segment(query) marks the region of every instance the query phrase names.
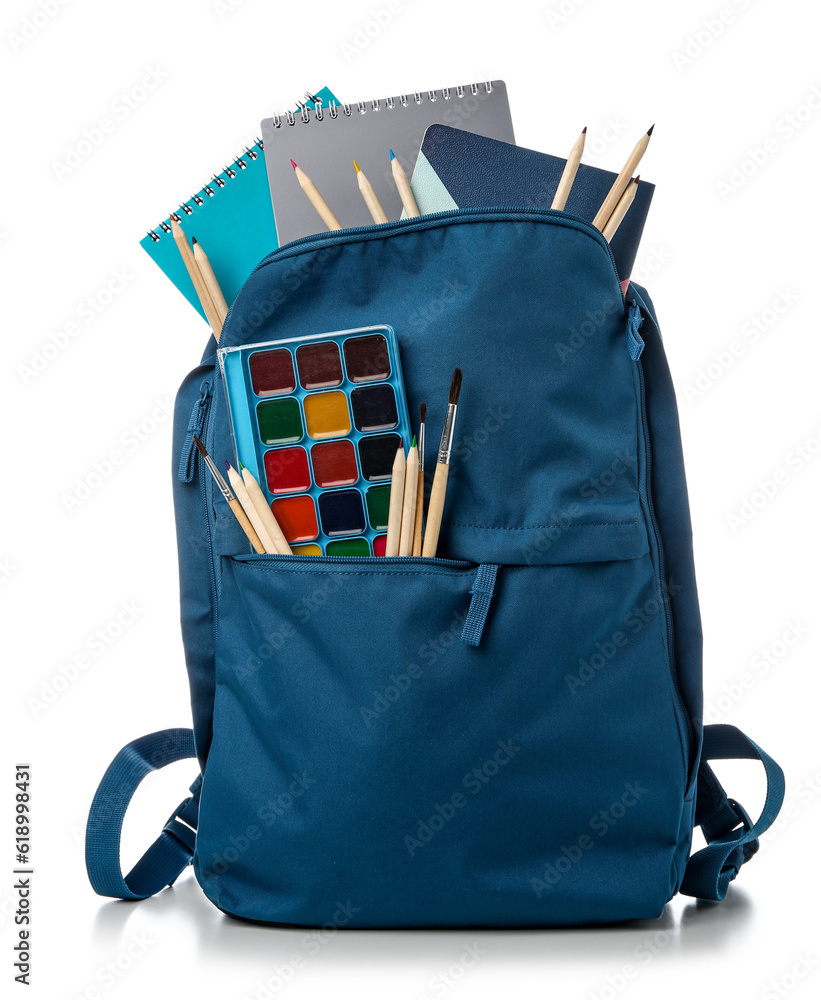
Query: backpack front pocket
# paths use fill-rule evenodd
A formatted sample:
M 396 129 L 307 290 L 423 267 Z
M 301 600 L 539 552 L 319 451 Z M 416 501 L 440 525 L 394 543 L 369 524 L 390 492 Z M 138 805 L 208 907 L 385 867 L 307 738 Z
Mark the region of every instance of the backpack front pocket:
M 475 564 L 425 559 L 373 560 L 246 556 L 223 559 L 213 743 L 206 768 L 195 862 L 197 877 L 210 898 L 225 911 L 258 920 L 321 925 L 344 913 L 345 926 L 551 925 L 657 916 L 676 887 L 674 864 L 685 783 L 685 761 L 650 558 L 553 566 L 500 566 L 479 646 L 462 641 L 481 570 Z

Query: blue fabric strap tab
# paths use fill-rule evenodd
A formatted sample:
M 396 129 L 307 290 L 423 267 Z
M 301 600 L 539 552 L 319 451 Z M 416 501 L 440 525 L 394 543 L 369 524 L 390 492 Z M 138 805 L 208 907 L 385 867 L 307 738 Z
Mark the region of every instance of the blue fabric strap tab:
M 645 344 L 638 331 L 643 321 L 640 308 L 636 302 L 631 301 L 628 317 L 628 350 L 632 360 L 637 361 L 640 357 L 644 349 Z
M 98 894 L 123 899 L 144 899 L 172 884 L 192 859 L 195 845 L 201 777 L 197 777 L 190 789 L 192 795 L 181 803 L 167 822 L 159 837 L 127 875 L 123 877 L 120 862 L 120 841 L 124 816 L 136 788 L 147 774 L 174 762 L 196 756 L 193 730 L 180 728 L 160 731 L 137 739 L 122 749 L 113 760 L 99 785 L 90 809 L 86 831 L 86 868 L 93 888 Z
M 701 765 L 699 766 L 695 823 L 701 827 L 708 845 L 689 859 L 681 887 L 681 893 L 703 899 L 717 901 L 723 899 L 731 882 L 741 868 L 758 850 L 760 834 L 766 831 L 775 819 L 783 803 L 785 784 L 783 771 L 764 751 L 735 727 L 727 725 L 705 726 Z M 758 759 L 765 768 L 767 787 L 765 802 L 761 815 L 755 825 L 740 805 L 726 795 L 707 761 L 719 759 Z
M 479 645 L 488 614 L 495 587 L 498 568 L 497 564 L 481 564 L 478 568 L 475 580 L 470 592 L 472 596 L 471 602 L 461 635 L 462 642 L 472 646 Z

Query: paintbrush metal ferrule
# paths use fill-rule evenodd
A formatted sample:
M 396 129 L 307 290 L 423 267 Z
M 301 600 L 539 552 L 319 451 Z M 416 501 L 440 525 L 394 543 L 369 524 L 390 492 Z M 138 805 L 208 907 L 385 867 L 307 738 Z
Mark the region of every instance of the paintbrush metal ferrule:
M 222 475 L 209 455 L 205 455 L 204 459 L 220 491 L 227 502 L 231 502 L 236 499 L 232 491 Z
M 457 404 L 449 404 L 447 411 L 440 443 L 437 461 L 440 464 L 449 464 L 455 427 L 455 419 L 457 408 Z

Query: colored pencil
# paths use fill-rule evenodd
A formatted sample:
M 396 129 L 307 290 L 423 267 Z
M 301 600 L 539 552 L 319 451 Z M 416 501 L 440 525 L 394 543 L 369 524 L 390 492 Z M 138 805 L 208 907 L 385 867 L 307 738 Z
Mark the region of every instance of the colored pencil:
M 418 438 L 418 444 L 419 466 L 413 548 L 412 552 L 413 556 L 422 556 L 422 542 L 424 495 L 424 460 L 426 403 L 421 403 L 420 408 L 420 428 Z
M 170 220 L 173 237 L 194 287 L 196 293 L 214 335 L 218 340 L 222 324 L 191 247 L 181 226 L 172 216 Z
M 387 217 L 375 193 L 371 184 L 364 173 L 355 161 L 353 160 L 359 189 L 373 219 L 375 224 L 383 224 L 388 222 Z
M 564 211 L 568 196 L 573 185 L 583 153 L 585 144 L 587 127 L 585 126 L 570 152 L 552 203 L 551 209 Z
M 193 436 L 194 443 L 212 475 L 216 484 L 235 516 L 255 551 L 259 554 L 264 554 L 265 550 L 260 539 L 237 499 L 217 468 L 199 437 Z
M 405 172 L 395 155 L 392 149 L 389 150 L 391 164 L 392 174 L 406 214 L 407 218 L 419 217 L 420 213 L 407 177 Z
M 418 489 L 419 473 L 419 455 L 416 442 L 416 438 L 414 435 L 408 455 L 406 464 L 399 552 L 399 556 L 411 556 L 413 552 L 414 534 L 416 514 L 416 498 Z
M 243 480 L 239 473 L 232 466 L 227 460 L 225 462 L 229 483 L 234 493 L 241 505 L 258 536 L 266 553 L 273 554 L 277 551 L 274 542 L 262 521 Z
M 634 148 L 612 186 L 593 221 L 593 225 L 602 231 L 617 205 L 646 150 L 654 128 L 654 124 L 641 138 Z
M 291 158 L 291 164 L 295 172 L 299 184 L 329 230 L 340 230 L 342 227 L 325 201 L 313 182 Z
M 424 557 L 435 557 L 437 550 L 446 494 L 450 459 L 457 408 L 462 382 L 462 371 L 457 368 L 454 372 L 450 389 L 448 407 L 440 444 L 436 468 L 429 501 L 422 553 Z
M 609 243 L 618 229 L 635 198 L 639 181 L 639 174 L 634 179 L 628 186 L 623 194 L 610 218 L 601 233 Z
M 398 555 L 400 539 L 405 480 L 405 467 L 406 463 L 403 443 L 400 442 L 392 468 L 391 488 L 385 556 L 389 557 Z
M 291 554 L 291 549 L 269 504 L 258 482 L 251 472 L 240 461 L 240 471 L 249 496 L 273 543 L 274 551 L 280 554 Z
M 206 253 L 194 236 L 192 240 L 194 258 L 198 266 L 205 285 L 211 296 L 219 322 L 219 330 L 213 330 L 217 342 L 220 338 L 223 324 L 228 311 L 228 306 Z

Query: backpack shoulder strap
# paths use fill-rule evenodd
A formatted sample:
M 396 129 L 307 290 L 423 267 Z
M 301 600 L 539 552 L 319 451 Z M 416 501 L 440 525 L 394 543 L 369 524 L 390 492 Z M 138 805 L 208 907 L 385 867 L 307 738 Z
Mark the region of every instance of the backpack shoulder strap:
M 708 845 L 689 858 L 681 887 L 681 893 L 716 902 L 723 899 L 730 884 L 741 868 L 758 850 L 760 835 L 768 829 L 777 816 L 783 802 L 785 787 L 784 771 L 763 750 L 736 727 L 722 724 L 705 726 L 701 761 L 698 772 L 695 822 L 702 830 Z M 727 796 L 707 761 L 722 759 L 750 759 L 760 761 L 766 770 L 767 790 L 763 810 L 757 822 L 753 824 L 743 807 Z
M 87 872 L 93 888 L 98 894 L 123 899 L 144 899 L 171 885 L 192 860 L 196 836 L 201 779 L 200 774 L 190 788 L 192 794 L 181 803 L 170 817 L 157 839 L 129 873 L 123 877 L 120 862 L 120 840 L 125 813 L 137 787 L 146 775 L 171 763 L 196 756 L 193 730 L 184 728 L 159 731 L 142 737 L 128 744 L 119 752 L 105 772 L 92 802 L 87 823 L 85 851 Z

